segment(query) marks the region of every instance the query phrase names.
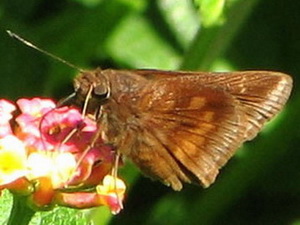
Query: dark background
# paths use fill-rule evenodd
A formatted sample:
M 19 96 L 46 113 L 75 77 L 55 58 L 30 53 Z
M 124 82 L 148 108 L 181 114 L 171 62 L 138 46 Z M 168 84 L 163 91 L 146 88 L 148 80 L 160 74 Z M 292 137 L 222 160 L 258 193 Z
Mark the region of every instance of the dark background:
M 188 40 L 194 36 L 196 29 L 192 27 L 199 22 L 186 23 L 187 31 L 177 31 L 167 18 L 171 11 L 162 7 L 162 1 L 142 0 L 137 1 L 121 0 L 102 1 L 48 0 L 44 1 L 32 0 L 1 0 L 0 5 L 0 97 L 14 100 L 20 97 L 44 96 L 58 99 L 72 92 L 72 78 L 76 75 L 77 71 L 27 47 L 9 37 L 4 30 L 10 29 L 41 47 L 71 62 L 81 68 L 144 68 L 175 69 L 179 68 L 205 70 L 215 70 L 225 68 L 237 70 L 262 69 L 281 71 L 291 75 L 294 79 L 294 88 L 291 98 L 282 114 L 273 122 L 253 141 L 245 144 L 222 171 L 215 184 L 208 189 L 188 185 L 180 192 L 175 192 L 159 183 L 143 177 L 130 165 L 120 171 L 130 187 L 125 204 L 125 208 L 119 215 L 112 217 L 106 212 L 95 212 L 92 217 L 100 224 L 257 224 L 300 224 L 300 133 L 299 129 L 300 101 L 298 83 L 300 68 L 300 1 L 288 0 L 241 1 L 241 9 L 235 9 L 228 20 L 224 24 L 212 29 L 203 29 L 194 41 Z M 190 5 L 195 18 L 199 18 L 191 0 Z M 182 16 L 182 24 L 189 20 Z M 252 3 L 242 9 L 248 1 Z

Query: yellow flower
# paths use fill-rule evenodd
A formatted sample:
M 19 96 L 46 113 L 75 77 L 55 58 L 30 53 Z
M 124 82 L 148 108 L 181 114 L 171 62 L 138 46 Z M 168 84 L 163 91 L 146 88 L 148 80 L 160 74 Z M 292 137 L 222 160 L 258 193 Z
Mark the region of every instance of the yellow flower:
M 27 161 L 28 171 L 29 169 L 28 178 L 31 180 L 36 179 L 42 177 L 47 177 L 51 180 L 53 188 L 60 188 L 64 186 L 74 174 L 76 169 L 76 161 L 74 155 L 68 152 L 45 152 L 39 151 L 41 152 L 35 152 L 30 154 Z
M 123 200 L 126 187 L 125 183 L 120 179 L 116 177 L 114 177 L 110 175 L 106 175 L 103 180 L 103 184 L 97 186 L 97 192 L 102 203 L 103 204 L 109 206 L 113 214 L 117 214 L 123 207 L 122 202 Z
M 8 135 L 1 139 L 0 140 L 0 185 L 2 185 L 10 183 L 21 177 L 25 176 L 27 174 L 26 165 L 26 158 L 27 158 L 24 144 L 17 138 L 16 137 L 12 135 Z

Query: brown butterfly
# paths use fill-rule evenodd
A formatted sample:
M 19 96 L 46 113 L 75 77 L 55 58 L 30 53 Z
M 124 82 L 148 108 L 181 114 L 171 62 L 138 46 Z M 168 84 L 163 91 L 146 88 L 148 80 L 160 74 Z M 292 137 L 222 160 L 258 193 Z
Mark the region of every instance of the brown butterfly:
M 207 187 L 214 182 L 219 170 L 245 141 L 253 139 L 265 124 L 281 110 L 289 97 L 292 87 L 292 80 L 290 76 L 279 72 L 257 71 L 218 73 L 194 72 L 175 72 L 155 70 L 97 70 L 83 72 L 74 80 L 77 104 L 82 104 L 89 95 L 88 112 L 92 114 L 99 114 L 97 121 L 105 142 L 114 145 L 119 153 L 128 157 L 146 174 L 153 178 L 158 179 L 175 190 L 181 190 L 183 183 L 197 183 Z
M 265 71 L 254 71 L 219 73 L 195 72 L 177 72 L 154 70 L 106 70 L 82 71 L 72 64 L 36 46 L 12 32 L 6 31 L 10 36 L 20 41 L 26 45 L 70 66 L 82 72 L 74 81 L 76 104 L 83 105 L 88 102 L 87 113 L 95 114 L 99 127 L 99 131 L 95 139 L 101 135 L 105 142 L 114 145 L 119 153 L 128 157 L 145 173 L 154 178 L 158 179 L 175 190 L 180 190 L 183 183 L 197 183 L 207 187 L 214 182 L 219 170 L 243 143 L 254 138 L 266 122 L 273 118 L 283 107 L 289 97 L 292 87 L 292 78 L 284 73 Z

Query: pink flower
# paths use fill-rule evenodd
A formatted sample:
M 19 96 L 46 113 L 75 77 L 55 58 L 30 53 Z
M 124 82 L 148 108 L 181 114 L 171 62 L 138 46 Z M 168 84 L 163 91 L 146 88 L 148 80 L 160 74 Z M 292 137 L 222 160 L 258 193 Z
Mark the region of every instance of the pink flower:
M 97 192 L 87 192 L 65 193 L 60 193 L 56 195 L 55 202 L 60 205 L 81 209 L 95 207 L 95 206 L 104 205 L 108 206 L 113 214 L 118 214 L 123 207 L 122 202 L 124 198 L 124 195 L 126 187 L 123 181 L 117 178 L 107 175 L 103 180 L 102 184 L 97 186 Z
M 56 105 L 55 104 L 52 100 L 48 99 L 35 98 L 31 99 L 27 99 L 23 98 L 24 99 L 19 99 L 17 102 L 17 104 L 21 111 L 23 115 L 30 115 L 34 118 L 38 118 L 43 116 L 44 114 L 49 112 L 54 109 L 55 109 Z
M 0 113 L 3 114 L 1 113 L 6 114 L 11 114 L 14 110 L 15 112 L 16 108 L 15 105 L 10 102 L 9 101 L 4 99 L 0 99 Z
M 96 122 L 83 116 L 78 109 L 66 106 L 57 109 L 53 100 L 47 99 L 35 98 L 31 99 L 19 99 L 17 102 L 19 115 L 13 115 L 16 111 L 16 107 L 11 103 L 5 100 L 0 100 L 0 187 L 10 189 L 16 193 L 29 195 L 29 203 L 35 208 L 42 210 L 56 204 L 77 208 L 85 208 L 106 205 L 115 213 L 119 212 L 122 208 L 122 202 L 126 185 L 118 178 L 110 178 L 109 174 L 114 166 L 114 153 L 110 147 L 104 144 L 100 138 L 91 146 L 92 141 L 98 128 Z M 90 192 L 93 188 L 98 191 Z
M 12 112 L 16 110 L 16 108 L 13 104 L 6 100 L 2 99 L 0 99 L 0 138 L 5 136 L 8 135 L 12 134 L 12 131 L 10 125 L 10 121 L 12 118 L 13 117 Z

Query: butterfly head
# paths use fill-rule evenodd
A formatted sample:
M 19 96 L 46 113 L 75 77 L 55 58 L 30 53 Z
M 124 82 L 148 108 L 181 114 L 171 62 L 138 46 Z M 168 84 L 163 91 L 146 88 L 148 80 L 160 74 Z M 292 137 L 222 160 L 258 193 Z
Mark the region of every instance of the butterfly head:
M 106 103 L 110 96 L 110 85 L 106 77 L 102 74 L 102 70 L 98 69 L 93 71 L 84 71 L 79 74 L 74 80 L 73 87 L 74 85 L 74 93 L 63 99 L 57 105 L 75 105 L 81 107 L 87 107 L 87 114 L 94 114 L 98 111 L 100 106 Z
M 74 87 L 77 97 L 85 99 L 87 98 L 90 93 L 89 97 L 100 100 L 104 100 L 108 98 L 109 96 L 110 90 L 110 86 L 108 81 L 104 75 L 102 74 L 102 70 L 98 69 L 97 70 L 91 71 L 87 71 L 83 72 L 77 76 L 74 80 Z

